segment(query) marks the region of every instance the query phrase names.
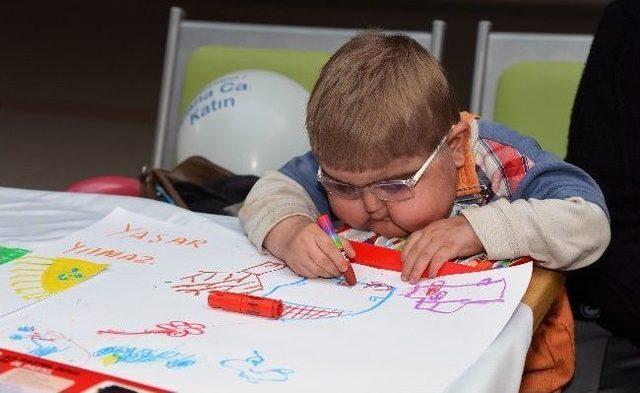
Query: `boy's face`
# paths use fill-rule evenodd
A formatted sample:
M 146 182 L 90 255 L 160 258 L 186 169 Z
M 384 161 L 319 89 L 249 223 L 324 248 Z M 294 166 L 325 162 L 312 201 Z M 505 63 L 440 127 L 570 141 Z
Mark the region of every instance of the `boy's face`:
M 457 169 L 464 164 L 463 146 L 468 130 L 468 125 L 461 123 L 453 127 L 445 145 L 437 154 L 414 188 L 414 196 L 407 200 L 395 202 L 384 202 L 369 191 L 364 191 L 359 199 L 344 199 L 329 194 L 328 199 L 333 211 L 338 218 L 353 228 L 373 231 L 385 237 L 398 237 L 407 235 L 426 226 L 432 222 L 449 216 L 457 190 Z M 358 186 L 362 186 L 383 180 L 394 179 L 404 179 L 412 177 L 424 163 L 427 157 L 421 156 L 396 158 L 382 169 L 355 173 L 323 166 L 323 172 L 334 180 Z

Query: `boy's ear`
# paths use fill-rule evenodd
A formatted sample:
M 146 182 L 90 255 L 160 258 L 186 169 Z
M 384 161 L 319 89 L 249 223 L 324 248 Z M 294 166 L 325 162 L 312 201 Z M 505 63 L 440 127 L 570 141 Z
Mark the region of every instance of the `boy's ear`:
M 454 125 L 453 125 L 448 138 L 448 144 L 455 164 L 457 168 L 463 167 L 465 162 L 465 146 L 470 130 L 470 126 L 468 122 L 464 121 L 461 121 Z

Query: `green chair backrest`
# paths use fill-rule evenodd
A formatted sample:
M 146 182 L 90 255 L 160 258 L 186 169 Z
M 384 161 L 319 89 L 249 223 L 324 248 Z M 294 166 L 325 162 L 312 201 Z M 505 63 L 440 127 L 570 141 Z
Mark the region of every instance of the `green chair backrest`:
M 565 157 L 566 153 L 571 112 L 575 96 L 582 73 L 585 64 L 576 62 L 520 62 L 510 66 L 501 74 L 498 83 L 493 117 L 495 121 L 506 124 L 520 133 L 534 137 L 545 150 L 555 153 L 561 158 Z
M 261 69 L 280 73 L 296 81 L 310 92 L 319 75 L 321 69 L 332 54 L 328 52 L 236 47 L 223 46 L 204 46 L 194 50 L 189 57 L 185 68 L 184 85 L 180 105 L 180 119 L 190 103 L 201 90 L 210 82 L 219 77 L 231 72 L 247 69 Z

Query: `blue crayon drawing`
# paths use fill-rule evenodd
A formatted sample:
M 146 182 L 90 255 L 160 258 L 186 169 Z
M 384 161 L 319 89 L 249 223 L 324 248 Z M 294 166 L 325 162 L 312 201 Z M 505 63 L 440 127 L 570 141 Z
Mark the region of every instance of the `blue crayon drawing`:
M 379 307 L 391 298 L 396 288 L 387 284 L 375 281 L 367 282 L 358 282 L 355 286 L 348 288 L 347 296 L 338 296 L 330 297 L 326 296 L 328 290 L 345 291 L 345 279 L 311 280 L 303 278 L 292 282 L 276 286 L 262 296 L 271 296 L 283 300 L 283 310 L 282 321 L 293 320 L 323 319 L 358 315 L 369 312 Z M 296 300 L 304 293 L 307 301 L 301 302 Z M 333 286 L 327 286 L 327 282 Z M 330 303 L 326 301 L 330 298 Z
M 167 361 L 166 366 L 168 368 L 182 368 L 190 366 L 194 364 L 195 364 L 195 360 L 192 360 L 193 356 L 189 356 L 181 358 L 175 359 L 174 359 Z
M 262 382 L 284 382 L 288 380 L 290 374 L 293 374 L 293 370 L 282 368 L 267 368 L 267 366 L 263 364 L 265 360 L 264 357 L 259 354 L 257 350 L 253 350 L 253 355 L 245 359 L 227 359 L 220 361 L 220 366 L 234 370 L 238 372 L 238 377 L 243 379 L 250 383 L 256 384 Z
M 136 363 L 159 362 L 164 362 L 167 368 L 175 369 L 184 368 L 196 364 L 192 355 L 186 356 L 177 351 L 167 350 L 158 350 L 145 348 L 141 348 L 121 346 L 111 346 L 102 348 L 94 353 L 94 356 L 101 357 L 104 365 L 106 366 L 117 363 Z
M 39 357 L 45 357 L 52 354 L 66 351 L 70 347 L 69 343 L 70 341 L 63 335 L 57 332 L 49 331 L 42 333 L 36 330 L 34 326 L 19 326 L 8 338 L 14 341 L 22 341 L 23 339 L 27 349 L 27 353 Z
M 56 346 L 44 346 L 37 348 L 30 351 L 29 353 L 35 356 L 40 357 L 44 357 L 48 355 L 66 350 L 69 347 L 67 347 L 63 349 L 59 348 Z

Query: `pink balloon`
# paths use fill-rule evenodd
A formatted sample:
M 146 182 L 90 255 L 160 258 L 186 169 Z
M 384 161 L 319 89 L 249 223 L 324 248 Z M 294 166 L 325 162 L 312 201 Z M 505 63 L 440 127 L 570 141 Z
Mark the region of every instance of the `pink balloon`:
M 81 180 L 70 185 L 66 190 L 68 192 L 91 193 L 116 195 L 133 196 L 138 197 L 142 195 L 142 190 L 141 185 L 138 179 L 134 178 L 119 176 L 98 176 Z

